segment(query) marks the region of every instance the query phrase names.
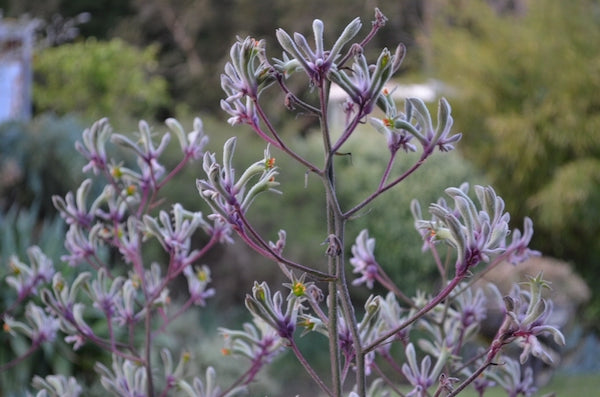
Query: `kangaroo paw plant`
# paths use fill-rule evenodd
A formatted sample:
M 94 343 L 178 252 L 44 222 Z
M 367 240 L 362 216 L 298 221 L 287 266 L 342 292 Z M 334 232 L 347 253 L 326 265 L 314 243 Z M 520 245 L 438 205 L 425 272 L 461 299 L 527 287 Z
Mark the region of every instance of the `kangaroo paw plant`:
M 324 22 L 314 20 L 311 37 L 278 29 L 275 34 L 281 49 L 277 58 L 267 56 L 265 39 L 237 38 L 220 80 L 226 97 L 220 102 L 230 124 L 251 130 L 266 143 L 264 155 L 239 173 L 234 167 L 236 137 L 226 141 L 221 155 L 204 151 L 207 139 L 199 118 L 189 133 L 174 118 L 166 121 L 168 131 L 160 136 L 142 121 L 136 138 L 113 132 L 105 118 L 86 130 L 76 148 L 88 161 L 83 170 L 91 175 L 75 192 L 52 200 L 69 227 L 64 239 L 67 252 L 56 265 L 35 247 L 30 249 L 28 262 L 12 256 L 5 281 L 15 292 L 14 302 L 2 310 L 5 334 L 24 337 L 29 347 L 0 367 L 3 371 L 20 364 L 37 350 L 62 338 L 74 354 L 90 345 L 107 353 L 95 366 L 98 386 L 115 396 L 175 396 L 206 397 L 250 395 L 257 376 L 276 356 L 289 352 L 325 396 L 453 396 L 472 386 L 481 396 L 492 386 L 501 386 L 512 396 L 535 392 L 531 369 L 526 366 L 531 355 L 550 364 L 554 358 L 546 343 L 564 344 L 563 334 L 548 322 L 553 306 L 541 293 L 548 285 L 539 274 L 501 298 L 496 288 L 475 288 L 474 280 L 503 261 L 516 264 L 537 253 L 527 248 L 533 232 L 532 220 L 524 219 L 522 231 L 510 229 L 504 202 L 491 187 L 462 185 L 445 189 L 444 197 L 424 208 L 415 200 L 411 208 L 424 248 L 440 270 L 439 287 L 410 297 L 400 289 L 375 258 L 375 238 L 366 230 L 348 237 L 345 226 L 365 208 L 416 172 L 434 152 L 451 152 L 462 136 L 452 131 L 451 105 L 442 98 L 434 116 L 423 101 L 415 97 L 396 102 L 392 79 L 402 63 L 406 48 L 401 44 L 368 60 L 366 48 L 387 20 L 378 9 L 370 29 L 363 29 L 361 19 L 353 19 L 330 46 L 326 43 Z M 256 280 L 244 302 L 252 317 L 240 330 L 220 328 L 226 354 L 247 361 L 247 370 L 231 383 L 221 384 L 215 367 L 190 353 L 156 345 L 160 334 L 169 334 L 173 321 L 189 310 L 200 310 L 219 290 L 212 285 L 210 266 L 200 261 L 216 244 L 232 244 L 235 236 L 253 250 L 270 260 L 287 280 L 281 287 Z M 306 247 L 324 250 L 322 263 L 302 263 L 285 254 L 286 232 L 281 230 L 275 243 L 254 226 L 247 215 L 253 202 L 284 188 L 271 150 L 278 151 L 323 184 L 325 210 L 323 247 Z M 372 128 L 380 133 L 381 157 L 387 159 L 374 189 L 348 206 L 340 200 L 336 164 L 350 139 L 358 139 L 359 128 Z M 268 91 L 282 91 L 285 111 L 313 115 L 319 122 L 322 142 L 319 160 L 304 157 L 278 129 L 260 98 Z M 164 201 L 161 193 L 176 174 L 196 160 L 198 203 L 207 203 L 204 213 Z M 85 396 L 76 373 L 35 376 L 32 382 L 38 396 Z M 299 338 L 327 339 L 329 348 L 319 360 L 328 362 L 328 371 L 317 370 L 298 342 Z M 502 307 L 502 319 L 492 340 L 482 346 L 476 335 L 494 301 Z M 343 124 L 332 126 L 329 99 L 332 87 L 339 87 L 346 95 Z M 161 157 L 174 136 L 181 149 L 181 162 L 169 165 Z M 170 290 L 187 283 L 186 300 L 179 307 L 172 306 Z M 396 160 L 407 152 L 417 152 L 416 162 L 400 171 Z M 350 293 L 351 285 L 374 292 L 363 302 Z M 311 89 L 308 95 L 299 95 L 289 80 L 302 81 Z M 201 362 L 203 373 L 190 373 L 192 358 Z

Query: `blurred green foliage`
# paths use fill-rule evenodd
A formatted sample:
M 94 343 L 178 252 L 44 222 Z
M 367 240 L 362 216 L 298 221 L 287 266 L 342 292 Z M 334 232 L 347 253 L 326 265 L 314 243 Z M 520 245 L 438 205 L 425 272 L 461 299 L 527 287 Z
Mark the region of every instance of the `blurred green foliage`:
M 0 278 L 2 282 L 0 290 L 0 313 L 9 308 L 16 299 L 18 293 L 3 282 L 5 278 L 10 272 L 9 262 L 12 254 L 25 262 L 29 261 L 26 252 L 31 245 L 38 245 L 48 257 L 52 259 L 55 264 L 59 262 L 60 255 L 64 252 L 63 244 L 64 240 L 56 236 L 64 236 L 65 228 L 63 221 L 59 216 L 47 217 L 40 221 L 39 212 L 39 201 L 30 208 L 24 208 L 20 209 L 15 205 L 5 213 L 0 213 L 0 269 Z M 0 371 L 1 396 L 21 396 L 25 394 L 29 382 L 34 373 L 58 372 L 71 372 L 71 364 L 65 358 L 66 347 L 60 343 L 55 345 L 49 345 L 34 354 L 34 359 L 5 371 Z M 30 341 L 21 335 L 13 336 L 3 331 L 0 335 L 0 363 L 6 363 L 25 352 L 29 346 Z M 18 317 L 22 315 L 24 306 L 15 308 L 11 315 Z
M 166 79 L 155 74 L 158 64 L 156 59 L 158 48 L 154 46 L 149 46 L 141 50 L 119 39 L 113 39 L 109 41 L 99 41 L 91 38 L 84 41 L 46 48 L 36 53 L 34 63 L 35 80 L 33 98 L 36 111 L 41 112 L 51 111 L 61 115 L 70 113 L 81 114 L 91 121 L 108 116 L 115 120 L 130 118 L 143 118 L 154 117 L 161 108 L 169 104 Z
M 84 159 L 75 150 L 74 143 L 80 137 L 85 125 L 80 119 L 72 116 L 58 117 L 50 115 L 42 115 L 29 122 L 25 121 L 11 121 L 0 124 L 0 209 L 5 211 L 14 206 L 18 208 L 26 208 L 38 203 L 40 216 L 54 216 L 55 210 L 51 202 L 51 196 L 55 194 L 64 195 L 78 186 Z
M 516 223 L 526 214 L 533 217 L 536 228 L 533 246 L 548 255 L 570 260 L 592 287 L 600 282 L 600 268 L 596 265 L 600 254 L 600 221 L 600 83 L 600 3 L 589 0 L 566 1 L 556 0 L 537 0 L 513 12 L 499 13 L 484 1 L 460 2 L 442 9 L 433 35 L 436 71 L 445 82 L 455 88 L 457 95 L 452 100 L 457 126 L 465 132 L 463 150 L 467 158 L 484 169 L 499 193 L 504 197 Z M 600 293 L 594 288 L 591 322 L 600 319 Z

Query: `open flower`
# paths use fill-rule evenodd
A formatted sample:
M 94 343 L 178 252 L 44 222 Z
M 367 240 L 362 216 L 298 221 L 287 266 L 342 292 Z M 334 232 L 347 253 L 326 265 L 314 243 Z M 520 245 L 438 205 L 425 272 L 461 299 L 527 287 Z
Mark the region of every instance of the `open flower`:
M 552 312 L 552 302 L 542 298 L 542 289 L 548 287 L 549 283 L 544 281 L 541 273 L 534 277 L 530 278 L 529 284 L 530 290 L 526 291 L 521 290 L 518 286 L 514 287 L 511 295 L 505 297 L 505 301 L 507 309 L 507 314 L 510 319 L 510 325 L 506 332 L 509 341 L 516 339 L 518 344 L 523 348 L 520 358 L 521 364 L 525 363 L 531 354 L 549 364 L 553 364 L 553 359 L 547 347 L 539 340 L 539 336 L 543 334 L 550 334 L 558 345 L 564 345 L 565 341 L 564 336 L 557 327 L 547 324 L 549 317 Z
M 293 68 L 289 67 L 289 62 L 281 61 L 277 62 L 279 71 L 288 72 L 296 68 L 297 63 L 301 66 L 308 75 L 311 81 L 316 84 L 319 84 L 332 68 L 344 45 L 348 43 L 358 32 L 362 25 L 360 19 L 356 18 L 347 25 L 330 50 L 325 50 L 323 36 L 324 26 L 322 21 L 317 19 L 313 21 L 314 49 L 310 47 L 306 38 L 301 33 L 294 33 L 293 38 L 286 32 L 282 29 L 277 29 L 276 34 L 278 40 L 280 44 L 287 53 L 294 64 Z
M 369 65 L 363 53 L 361 52 L 355 56 L 350 73 L 348 73 L 343 69 L 338 70 L 334 68 L 330 71 L 329 76 L 330 80 L 340 86 L 349 96 L 352 102 L 360 106 L 364 115 L 370 113 L 382 94 L 384 86 L 398 69 L 404 56 L 405 48 L 403 45 L 399 45 L 393 55 L 387 48 L 382 51 L 374 65 Z
M 248 37 L 244 39 L 239 38 L 230 51 L 230 61 L 225 64 L 225 72 L 221 76 L 221 87 L 227 95 L 227 99 L 221 100 L 221 108 L 232 116 L 228 121 L 232 125 L 243 123 L 254 125 L 258 125 L 258 117 L 256 113 L 254 104 L 261 92 L 274 81 L 271 71 L 271 67 L 266 60 L 265 51 L 265 41 Z
M 259 284 L 255 282 L 252 295 L 247 295 L 245 302 L 248 309 L 252 314 L 259 317 L 263 320 L 275 330 L 281 338 L 288 339 L 292 337 L 295 330 L 298 314 L 301 309 L 302 295 L 290 294 L 287 300 L 287 306 L 284 312 L 282 307 L 284 299 L 280 291 L 275 292 L 272 296 L 268 285 L 264 282 Z
M 235 227 L 240 227 L 239 220 L 239 213 L 245 213 L 255 198 L 261 193 L 267 191 L 279 192 L 274 188 L 280 184 L 274 179 L 278 174 L 277 168 L 274 164 L 274 160 L 270 155 L 268 146 L 264 153 L 264 158 L 250 165 L 236 181 L 235 170 L 232 163 L 236 145 L 235 137 L 229 139 L 224 145 L 222 165 L 217 162 L 214 153 L 205 153 L 203 166 L 207 179 L 197 179 L 197 187 L 201 196 L 213 210 L 214 214 L 219 214 L 224 221 Z
M 426 390 L 435 383 L 439 376 L 449 356 L 449 352 L 444 349 L 438 358 L 434 368 L 431 368 L 431 360 L 430 356 L 425 356 L 421 362 L 420 367 L 418 364 L 414 347 L 412 343 L 409 343 L 406 348 L 405 351 L 407 362 L 402 367 L 402 372 L 413 388 L 407 395 L 408 396 L 424 397 L 430 395 Z
M 52 260 L 43 253 L 40 248 L 35 245 L 27 249 L 27 254 L 29 258 L 29 264 L 23 263 L 14 255 L 10 257 L 10 267 L 13 275 L 6 277 L 6 283 L 15 289 L 18 295 L 18 299 L 23 299 L 31 294 L 37 294 L 37 289 L 39 285 L 45 282 L 50 282 L 55 272 Z
M 489 372 L 487 376 L 504 389 L 509 396 L 516 396 L 520 394 L 527 397 L 532 396 L 537 390 L 533 375 L 533 371 L 531 367 L 528 367 L 523 371 L 518 361 L 514 360 L 504 355 L 501 359 L 501 365 L 496 366 L 494 371 Z
M 210 274 L 210 270 L 206 265 L 198 268 L 194 268 L 190 265 L 185 268 L 183 272 L 187 280 L 190 298 L 194 304 L 202 306 L 206 305 L 206 299 L 214 296 L 215 292 L 214 288 L 207 288 L 208 283 L 211 281 Z
M 48 397 L 52 396 L 71 397 L 79 397 L 83 390 L 74 377 L 66 377 L 63 375 L 49 375 L 42 379 L 39 375 L 35 375 L 32 381 L 32 386 L 41 391 L 36 394 L 36 397 Z
M 362 275 L 351 283 L 354 285 L 358 285 L 365 283 L 368 288 L 372 289 L 378 274 L 379 268 L 374 256 L 375 240 L 374 238 L 369 238 L 368 231 L 365 229 L 360 232 L 356 239 L 355 243 L 352 247 L 352 257 L 349 262 L 354 268 L 353 272 Z
M 17 321 L 7 315 L 4 319 L 4 329 L 12 333 L 18 332 L 24 334 L 32 341 L 33 345 L 39 345 L 45 342 L 50 342 L 54 341 L 61 322 L 51 314 L 47 313 L 44 309 L 30 302 L 25 309 L 26 322 Z
M 106 117 L 95 122 L 90 129 L 85 129 L 82 135 L 83 143 L 78 141 L 75 145 L 76 150 L 80 152 L 89 162 L 83 169 L 84 173 L 90 170 L 97 174 L 105 170 L 107 166 L 106 143 L 109 140 L 112 130 Z
M 170 130 L 177 138 L 179 140 L 182 151 L 186 156 L 190 156 L 194 160 L 202 159 L 204 148 L 208 142 L 208 136 L 205 135 L 201 118 L 195 117 L 193 123 L 193 130 L 187 134 L 185 134 L 184 130 L 180 123 L 175 118 L 169 118 L 164 122 Z
M 144 367 L 128 360 L 113 356 L 112 363 L 112 371 L 98 361 L 95 368 L 101 376 L 101 382 L 104 388 L 110 392 L 119 396 L 142 397 L 147 396 L 147 390 L 146 371 Z

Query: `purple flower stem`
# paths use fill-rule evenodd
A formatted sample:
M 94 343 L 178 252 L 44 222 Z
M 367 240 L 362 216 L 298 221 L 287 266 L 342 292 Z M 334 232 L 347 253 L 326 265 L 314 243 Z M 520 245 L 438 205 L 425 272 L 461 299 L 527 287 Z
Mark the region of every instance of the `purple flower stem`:
M 445 288 L 439 292 L 437 296 L 429 302 L 415 314 L 400 325 L 390 331 L 389 331 L 374 341 L 363 349 L 364 353 L 368 353 L 378 347 L 382 343 L 395 334 L 405 328 L 419 319 L 445 299 L 464 278 L 467 273 L 465 272 L 455 276 Z
M 333 395 L 331 391 L 307 361 L 298 348 L 294 340 L 288 338 L 289 346 L 294 353 L 296 357 L 301 364 L 307 372 L 315 382 L 326 394 L 333 397 Z
M 386 351 L 379 354 L 386 360 L 386 361 L 394 371 L 395 371 L 399 374 L 403 374 L 401 366 L 397 363 L 389 353 L 389 352 Z
M 491 362 L 491 359 L 487 359 L 485 362 L 464 381 L 451 392 L 445 396 L 448 397 L 453 397 L 457 395 L 465 389 L 469 385 L 474 381 L 488 368 L 495 364 Z
M 376 19 L 373 21 L 371 30 L 369 32 L 365 37 L 359 44 L 360 47 L 363 48 L 369 43 L 376 34 L 384 25 L 383 21 L 376 13 Z M 344 65 L 353 55 L 352 49 L 336 64 L 340 67 Z
M 151 326 L 152 314 L 151 310 L 147 310 L 145 318 L 145 360 L 144 364 L 146 371 L 148 396 L 154 396 L 154 387 L 152 369 L 151 347 L 153 338 L 152 337 L 152 328 Z
M 273 126 L 269 119 L 264 112 L 257 99 L 254 99 L 255 106 L 258 114 L 265 125 L 269 131 L 272 135 L 276 142 L 269 140 L 271 142 L 278 148 L 286 153 L 300 163 L 306 167 L 311 171 L 316 173 L 320 173 L 320 170 L 314 165 L 307 160 L 302 157 L 289 148 L 281 139 L 275 128 Z M 263 132 L 261 136 L 264 136 L 264 132 Z M 258 126 L 254 129 L 258 128 Z
M 335 276 L 310 268 L 284 258 L 273 250 L 250 224 L 245 216 L 238 207 L 238 214 L 239 214 L 245 229 L 238 231 L 238 235 L 245 241 L 247 245 L 265 257 L 270 258 L 276 261 L 311 275 L 323 281 L 331 281 L 335 279 Z M 251 239 L 245 231 L 247 230 L 255 240 Z
M 425 161 L 433 151 L 433 146 L 429 145 L 424 151 L 420 158 L 417 162 L 401 175 L 391 182 L 379 189 L 378 189 L 357 205 L 342 215 L 347 219 L 363 208 L 380 195 L 386 191 L 390 189 L 405 179 L 418 169 Z
M 397 395 L 401 397 L 405 397 L 405 396 L 396 386 L 396 382 L 392 381 L 381 369 L 378 365 L 374 363 L 373 366 L 379 377 L 384 380 L 388 387 L 392 389 Z
M 18 357 L 0 366 L 0 372 L 3 372 L 13 367 L 23 361 L 29 357 L 36 351 L 41 347 L 41 343 L 39 341 L 32 343 L 32 344 L 27 351 Z
M 385 170 L 382 176 L 378 189 L 382 189 L 385 185 L 395 161 L 396 156 L 398 152 L 397 150 L 391 152 L 391 155 Z
M 415 307 L 413 301 L 400 290 L 384 271 L 382 267 L 377 263 L 377 267 L 378 269 L 375 277 L 378 282 L 387 289 L 393 293 L 397 297 L 402 300 L 411 307 Z
M 175 176 L 175 175 L 179 173 L 184 166 L 188 163 L 190 158 L 191 158 L 192 153 L 188 152 L 186 152 L 183 159 L 177 164 L 161 182 L 156 185 L 156 193 Z
M 363 112 L 365 107 L 360 106 L 356 114 L 352 120 L 350 124 L 347 125 L 343 133 L 332 148 L 331 151 L 332 153 L 336 153 L 341 147 L 349 138 L 356 129 L 361 120 L 364 116 Z

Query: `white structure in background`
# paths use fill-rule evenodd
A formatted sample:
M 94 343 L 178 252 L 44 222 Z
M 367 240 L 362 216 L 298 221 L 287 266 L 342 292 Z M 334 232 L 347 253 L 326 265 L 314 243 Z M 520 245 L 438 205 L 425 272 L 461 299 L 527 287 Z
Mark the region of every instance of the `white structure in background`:
M 32 54 L 34 42 L 34 34 L 39 22 L 30 19 L 14 20 L 3 19 L 0 13 L 0 122 L 15 119 L 29 119 L 31 115 L 32 59 Z
M 447 93 L 447 87 L 440 81 L 431 79 L 424 83 L 418 84 L 402 84 L 391 82 L 387 83 L 384 88 L 391 92 L 399 110 L 403 110 L 403 99 L 415 97 L 421 99 L 427 103 L 432 103 L 441 97 L 443 93 Z M 343 89 L 337 85 L 333 84 L 331 88 L 329 100 L 329 117 L 333 126 L 343 126 L 345 122 L 344 104 L 349 97 Z

